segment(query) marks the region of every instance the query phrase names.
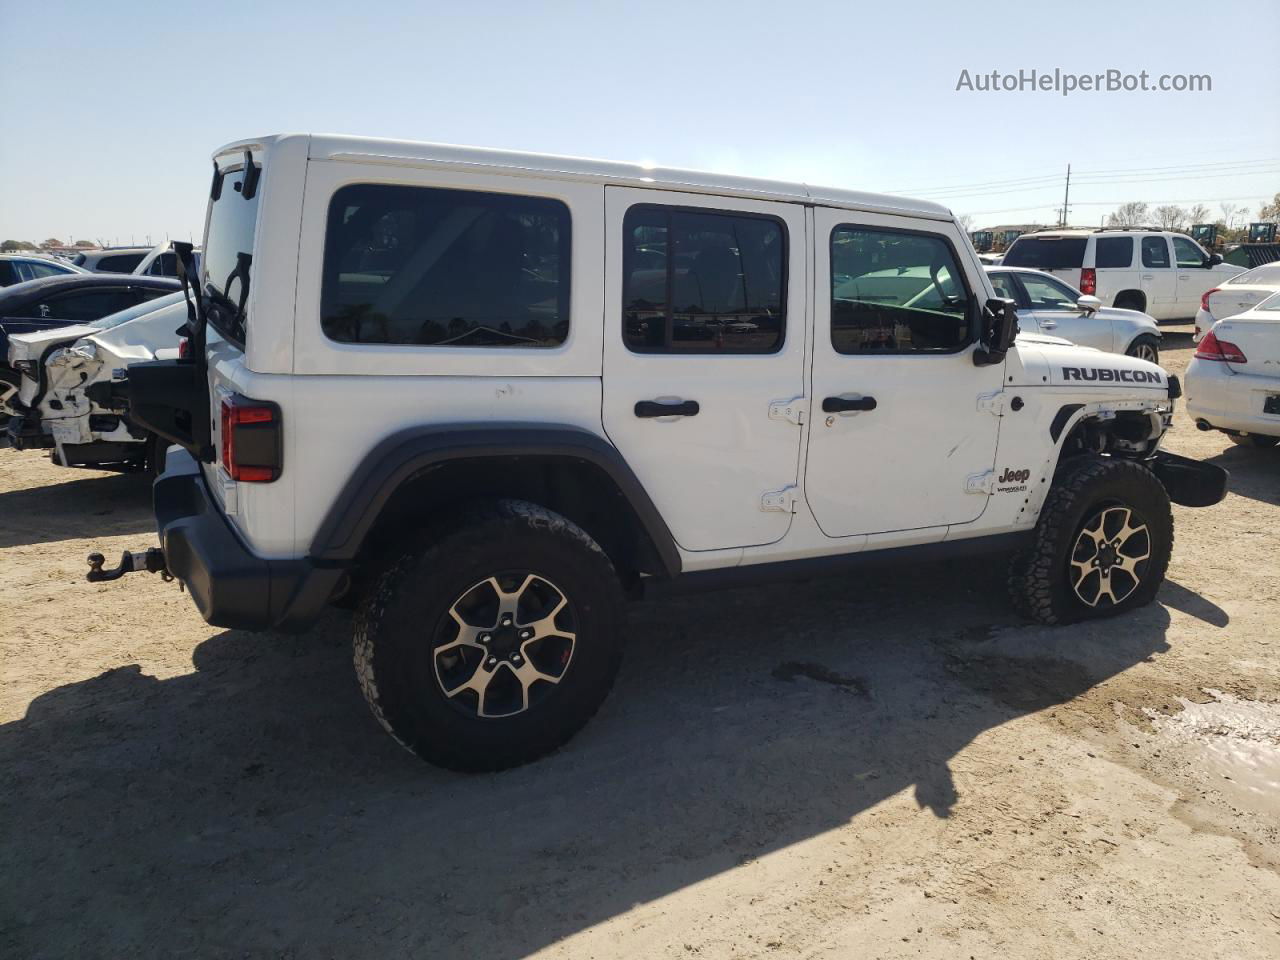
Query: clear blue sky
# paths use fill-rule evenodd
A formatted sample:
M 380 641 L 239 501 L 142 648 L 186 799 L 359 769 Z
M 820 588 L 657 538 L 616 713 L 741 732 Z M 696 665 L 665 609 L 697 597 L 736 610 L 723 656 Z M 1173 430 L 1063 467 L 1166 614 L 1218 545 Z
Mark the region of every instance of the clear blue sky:
M 1015 3 L 691 2 L 294 2 L 144 3 L 127 0 L 0 0 L 0 63 L 6 95 L 0 134 L 0 238 L 129 240 L 201 233 L 211 150 L 229 140 L 281 131 L 323 131 L 483 145 L 658 163 L 928 196 L 983 224 L 1053 219 L 1063 189 L 1059 179 L 988 186 L 993 181 L 1056 178 L 1070 161 L 1079 173 L 1071 220 L 1094 224 L 1121 200 L 1239 203 L 1250 215 L 1280 189 L 1280 130 L 1274 93 L 1280 3 L 1253 3 L 1230 14 L 1203 0 L 1166 0 L 1157 6 L 1083 0 Z M 1108 69 L 1213 75 L 1212 93 L 965 93 L 955 89 L 961 71 L 1034 69 L 1087 73 Z M 1146 170 L 1131 177 L 1089 171 Z

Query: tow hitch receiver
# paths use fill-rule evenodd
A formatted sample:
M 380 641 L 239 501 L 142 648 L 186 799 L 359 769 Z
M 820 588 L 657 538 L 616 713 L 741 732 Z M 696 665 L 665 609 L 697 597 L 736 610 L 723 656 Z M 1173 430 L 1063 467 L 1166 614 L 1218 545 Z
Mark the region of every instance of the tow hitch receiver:
M 90 569 L 85 578 L 90 582 L 101 582 L 114 581 L 131 572 L 141 572 L 160 573 L 165 582 L 175 579 L 168 571 L 163 549 L 153 547 L 138 553 L 124 551 L 119 564 L 115 569 L 103 570 L 105 559 L 101 553 L 92 553 L 87 557 Z

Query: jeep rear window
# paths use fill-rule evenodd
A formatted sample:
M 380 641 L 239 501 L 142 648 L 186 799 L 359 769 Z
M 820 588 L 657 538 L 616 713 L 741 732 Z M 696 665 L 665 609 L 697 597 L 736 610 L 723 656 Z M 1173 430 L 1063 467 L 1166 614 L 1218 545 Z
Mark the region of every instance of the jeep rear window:
M 358 184 L 340 188 L 330 200 L 326 231 L 321 302 L 322 327 L 327 336 L 339 342 L 482 347 L 555 347 L 566 341 L 569 327 L 570 212 L 562 201 L 543 197 L 376 184 Z
M 241 164 L 220 168 L 223 175 L 220 191 L 210 206 L 205 246 L 199 262 L 210 323 L 232 341 L 243 344 L 248 322 L 247 309 L 255 231 L 262 184 L 260 169 L 251 198 L 244 197 L 245 167 Z
M 631 207 L 624 217 L 624 249 L 623 340 L 630 351 L 644 353 L 757 354 L 777 352 L 785 337 L 786 237 L 783 222 L 769 216 L 642 204 Z
M 1034 268 L 1044 270 L 1078 268 L 1082 266 L 1087 242 L 1086 237 L 1020 237 L 1004 256 L 1003 265 Z

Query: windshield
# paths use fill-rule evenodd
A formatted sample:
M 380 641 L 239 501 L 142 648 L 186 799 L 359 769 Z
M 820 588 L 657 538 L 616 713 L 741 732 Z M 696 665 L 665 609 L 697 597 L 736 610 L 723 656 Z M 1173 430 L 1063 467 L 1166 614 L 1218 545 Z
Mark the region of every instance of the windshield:
M 1082 267 L 1087 237 L 1022 237 L 1017 240 L 1004 256 L 1002 265 L 1046 270 Z
M 178 292 L 144 302 L 87 324 L 99 330 L 111 329 L 122 324 L 183 300 L 183 294 Z
M 1270 285 L 1275 284 L 1280 285 L 1280 262 L 1264 265 L 1236 276 L 1227 281 L 1229 284 L 1252 285 Z
M 229 339 L 243 343 L 247 326 L 247 305 L 250 286 L 250 274 L 260 190 L 256 188 L 262 179 L 258 176 L 250 197 L 245 197 L 245 166 L 240 162 L 220 169 L 223 175 L 220 191 L 210 207 L 207 234 L 201 264 L 201 282 L 210 323 Z

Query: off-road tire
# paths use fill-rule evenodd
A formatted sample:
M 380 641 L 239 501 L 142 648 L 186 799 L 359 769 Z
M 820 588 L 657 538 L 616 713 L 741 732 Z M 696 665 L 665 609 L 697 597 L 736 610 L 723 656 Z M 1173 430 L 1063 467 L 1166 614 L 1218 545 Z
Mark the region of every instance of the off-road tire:
M 530 762 L 559 748 L 590 720 L 613 684 L 621 657 L 623 595 L 615 569 L 604 551 L 587 533 L 562 515 L 523 500 L 501 500 L 471 509 L 447 530 L 431 532 L 428 543 L 403 552 L 370 581 L 355 615 L 353 647 L 356 677 L 374 716 L 397 741 L 424 760 L 449 769 L 470 772 L 497 771 Z M 507 718 L 469 715 L 447 696 L 439 680 L 435 636 L 458 600 L 473 585 L 510 570 L 526 570 L 553 583 L 572 606 L 576 630 L 573 651 L 558 684 L 524 712 Z
M 1228 434 L 1229 439 L 1236 445 L 1262 449 L 1274 447 L 1280 443 L 1280 437 L 1252 434 L 1240 435 Z
M 1157 338 L 1148 334 L 1144 334 L 1135 338 L 1126 351 L 1126 355 L 1143 359 L 1153 363 L 1159 363 L 1159 342 Z M 1149 353 L 1149 356 L 1142 356 L 1143 353 Z
M 1151 471 L 1132 461 L 1089 456 L 1070 461 L 1060 469 L 1041 512 L 1031 545 L 1017 553 L 1011 561 L 1008 585 L 1013 604 L 1021 615 L 1044 624 L 1065 624 L 1096 617 L 1113 616 L 1149 603 L 1155 596 L 1165 576 L 1173 545 L 1173 525 L 1170 501 L 1164 487 Z M 1121 602 L 1092 608 L 1078 597 L 1071 586 L 1070 558 L 1085 524 L 1101 509 L 1109 505 L 1124 505 L 1139 515 L 1149 530 L 1149 554 L 1137 585 Z

